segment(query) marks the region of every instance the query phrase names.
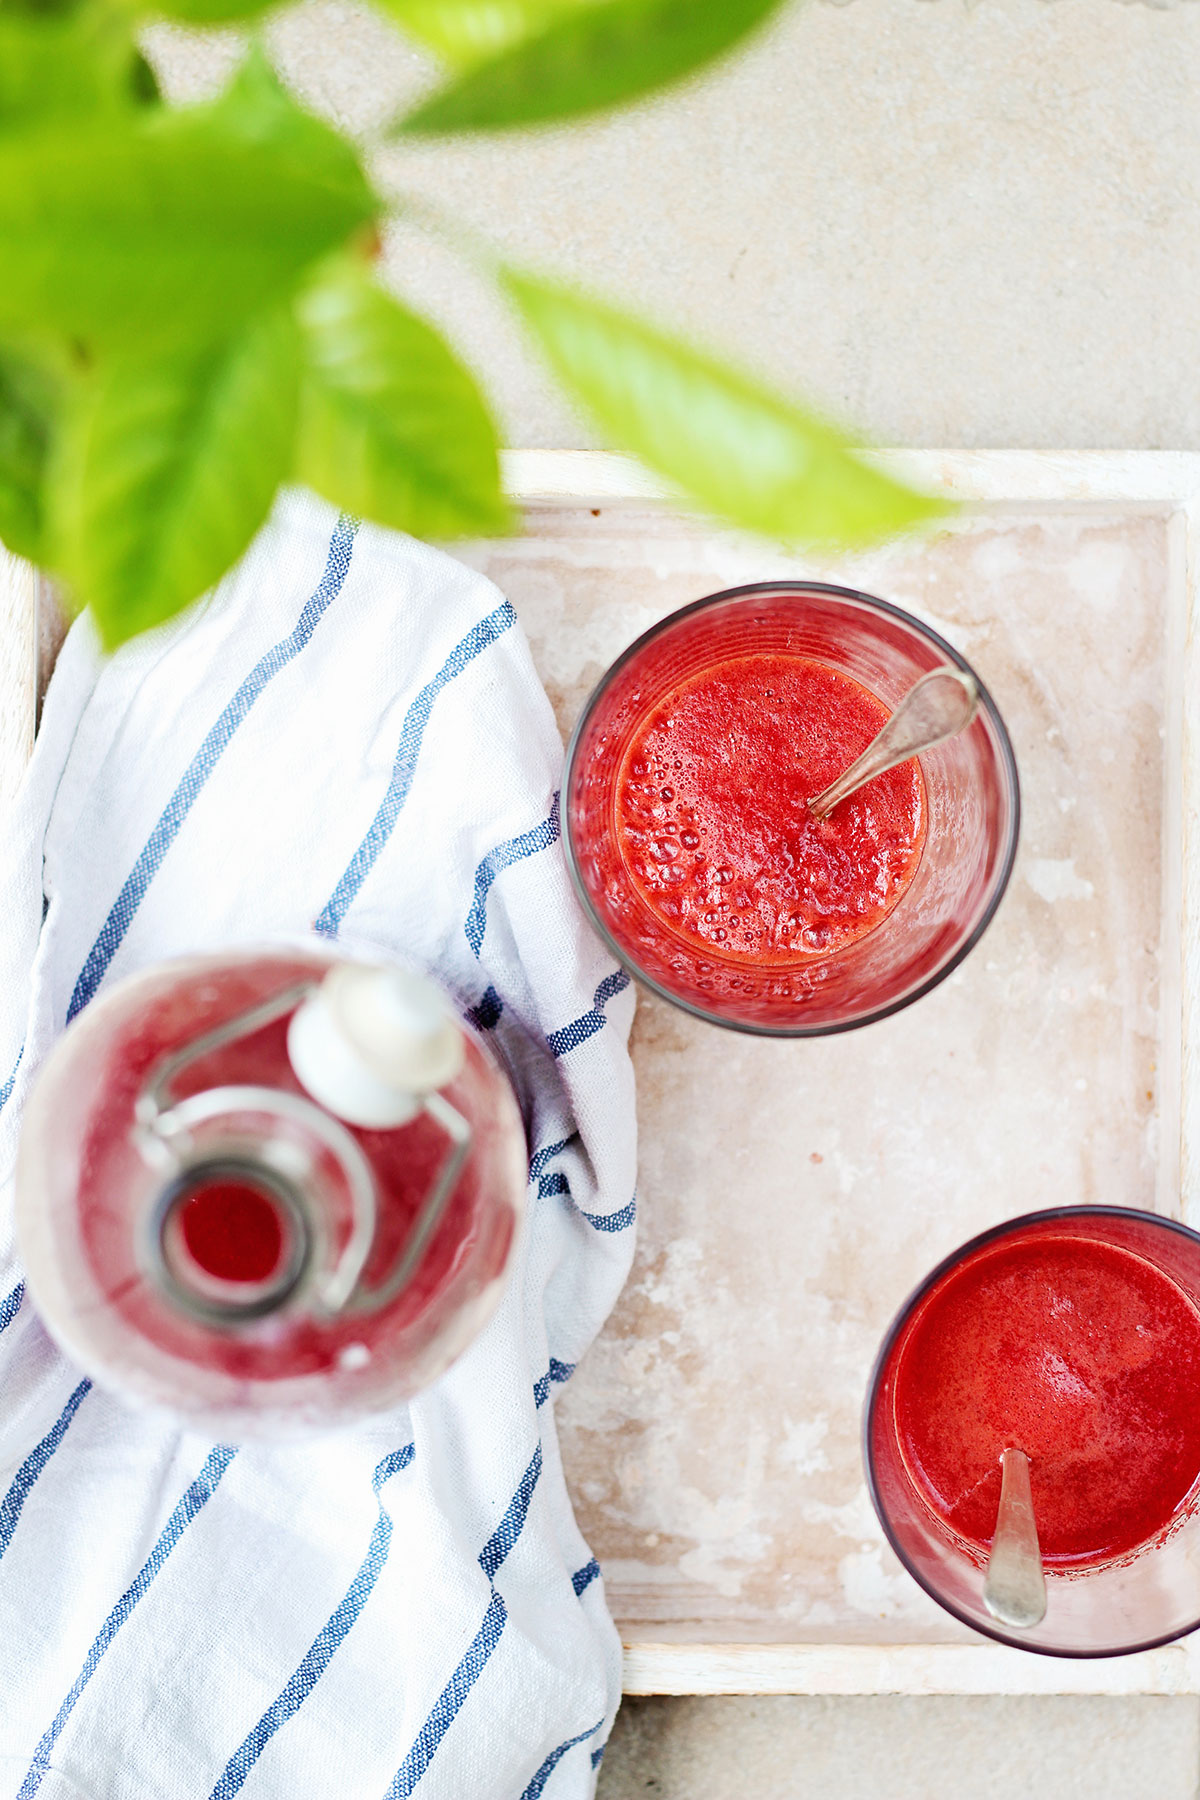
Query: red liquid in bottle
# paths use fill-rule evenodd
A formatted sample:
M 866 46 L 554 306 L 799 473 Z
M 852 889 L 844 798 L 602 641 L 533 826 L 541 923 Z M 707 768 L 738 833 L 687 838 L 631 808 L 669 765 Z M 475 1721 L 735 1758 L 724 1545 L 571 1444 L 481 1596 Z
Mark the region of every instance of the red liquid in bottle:
M 1023 1449 L 1030 1458 L 1033 1502 L 1043 1556 L 1049 1565 L 1086 1567 L 1126 1553 L 1156 1538 L 1186 1506 L 1200 1474 L 1200 1314 L 1176 1283 L 1139 1256 L 1090 1238 L 1041 1238 L 984 1249 L 943 1278 L 915 1314 L 897 1354 L 894 1407 L 897 1434 L 909 1474 L 927 1504 L 953 1531 L 981 1550 L 987 1548 L 994 1530 L 1001 1483 L 1000 1455 L 1007 1446 Z
M 269 1280 L 278 1268 L 285 1246 L 286 1227 L 277 1203 L 267 1191 L 245 1180 L 224 1179 L 201 1182 L 180 1209 L 180 1227 L 186 1252 L 202 1272 L 225 1282 L 261 1283 Z
M 685 681 L 661 700 L 635 730 L 621 766 L 615 803 L 616 849 L 640 895 L 671 934 L 707 956 L 756 965 L 785 965 L 831 954 L 876 929 L 899 902 L 916 873 L 926 836 L 926 797 L 919 763 L 914 759 L 882 775 L 841 803 L 827 820 L 815 821 L 806 805 L 861 753 L 891 715 L 888 708 L 849 676 L 819 661 L 782 654 L 756 654 L 725 659 Z
M 509 1180 L 520 1126 L 507 1084 L 469 1033 L 461 1072 L 443 1089 L 446 1099 L 470 1121 L 474 1134 L 470 1155 L 444 1214 L 405 1289 L 378 1311 L 350 1308 L 329 1319 L 290 1307 L 248 1326 L 213 1328 L 174 1306 L 140 1268 L 136 1222 L 150 1177 L 131 1134 L 135 1103 L 154 1065 L 175 1049 L 301 980 L 319 978 L 328 965 L 317 957 L 275 955 L 207 967 L 202 975 L 158 982 L 110 1031 L 89 1080 L 98 1100 L 84 1128 L 76 1231 L 93 1281 L 135 1334 L 167 1355 L 248 1381 L 273 1381 L 371 1365 L 363 1383 L 386 1383 L 389 1366 L 419 1362 L 450 1316 L 467 1308 L 501 1275 L 514 1233 L 514 1209 L 495 1198 Z M 261 1282 L 272 1274 L 287 1244 L 288 1220 L 267 1189 L 250 1180 L 222 1178 L 203 1181 L 177 1212 L 182 1243 L 201 1271 L 228 1283 Z M 449 1150 L 445 1132 L 421 1113 L 408 1124 L 386 1131 L 347 1126 L 372 1165 L 380 1200 L 376 1234 L 362 1280 L 375 1287 L 395 1266 Z M 218 1086 L 248 1084 L 303 1094 L 288 1057 L 286 1017 L 186 1065 L 172 1083 L 172 1100 Z M 348 1193 L 335 1194 L 331 1245 L 336 1256 L 349 1239 L 352 1215 Z

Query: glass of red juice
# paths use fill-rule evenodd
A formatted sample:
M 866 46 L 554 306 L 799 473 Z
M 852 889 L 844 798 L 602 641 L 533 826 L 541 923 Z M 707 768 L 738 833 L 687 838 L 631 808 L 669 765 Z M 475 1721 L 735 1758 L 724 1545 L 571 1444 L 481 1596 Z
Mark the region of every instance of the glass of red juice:
M 1086 1657 L 1124 1654 L 1167 1642 L 1200 1626 L 1200 1234 L 1166 1217 L 1131 1209 L 1070 1207 L 1015 1219 L 972 1240 L 940 1264 L 907 1300 L 885 1338 L 873 1371 L 864 1415 L 864 1452 L 870 1495 L 893 1549 L 919 1584 L 955 1618 L 1005 1644 L 1050 1655 Z M 1029 1631 L 997 1623 L 983 1606 L 983 1581 L 1000 1493 L 1000 1455 L 1009 1446 L 1026 1451 L 1047 1587 L 1046 1617 Z
M 866 747 L 915 680 L 945 664 L 974 675 L 963 657 L 932 629 L 892 604 L 851 589 L 818 583 L 771 582 L 725 590 L 677 611 L 646 632 L 614 663 L 590 698 L 570 743 L 564 787 L 563 832 L 568 864 L 591 921 L 625 968 L 666 999 L 711 1022 L 765 1035 L 808 1036 L 846 1030 L 884 1017 L 929 991 L 969 953 L 997 909 L 1015 859 L 1020 792 L 1013 749 L 998 710 L 981 682 L 979 711 L 968 730 L 873 781 L 817 822 L 806 805 Z

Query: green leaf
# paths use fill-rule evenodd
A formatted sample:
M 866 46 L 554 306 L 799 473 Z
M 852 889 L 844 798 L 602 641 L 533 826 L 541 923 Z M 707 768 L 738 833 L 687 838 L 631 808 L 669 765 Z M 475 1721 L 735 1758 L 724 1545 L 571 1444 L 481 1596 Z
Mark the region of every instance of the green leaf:
M 508 528 L 510 514 L 501 493 L 495 428 L 473 378 L 429 325 L 380 290 L 359 267 L 341 261 L 302 297 L 299 310 L 306 341 L 307 376 L 302 387 L 297 476 L 343 509 L 427 538 L 498 532 Z
M 462 76 L 400 121 L 398 130 L 415 133 L 508 128 L 584 115 L 627 102 L 689 75 L 728 51 L 774 11 L 780 0 L 625 0 L 604 0 L 556 20 L 539 36 L 520 43 Z
M 108 78 L 95 57 L 87 54 L 75 22 L 0 13 L 0 127 L 6 130 L 37 116 L 70 116 L 92 109 L 108 95 Z
M 235 143 L 267 152 L 336 192 L 361 193 L 365 182 L 355 147 L 335 130 L 300 105 L 278 77 L 261 45 L 253 44 L 229 83 L 208 111 L 212 125 Z
M 39 119 L 70 120 L 98 112 L 130 108 L 137 100 L 140 56 L 123 21 L 106 13 L 64 17 L 0 10 L 0 130 L 9 131 Z
M 54 422 L 56 396 L 53 382 L 36 365 L 9 348 L 0 349 L 0 540 L 10 551 L 36 561 L 42 555 L 42 491 L 44 471 Z
M 313 131 L 326 139 L 332 137 L 353 160 L 355 156 L 350 146 L 296 102 L 275 71 L 261 43 L 253 42 L 222 93 L 211 103 L 210 114 L 227 133 L 243 142 L 305 147 Z
M 380 5 L 408 34 L 448 61 L 463 66 L 478 62 L 547 27 L 556 17 L 584 6 L 597 4 L 597 0 L 379 0 Z
M 712 511 L 747 529 L 787 542 L 850 544 L 881 538 L 948 509 L 943 502 L 904 487 L 861 461 L 846 437 L 739 374 L 611 308 L 510 269 L 502 281 L 560 380 L 589 410 L 615 443 L 634 453 Z
M 216 582 L 242 553 L 265 518 L 277 487 L 288 473 L 294 439 L 299 363 L 298 333 L 290 309 L 277 309 L 250 322 L 225 343 L 193 354 L 117 355 L 102 360 L 83 383 L 68 415 L 51 469 L 51 548 L 79 606 L 90 605 L 108 648 L 174 615 Z
M 175 111 L 153 108 L 105 123 L 86 120 L 0 139 L 0 331 L 57 331 L 91 344 L 145 346 L 221 336 L 295 284 L 301 273 L 375 215 L 379 205 L 348 146 L 326 127 L 300 113 L 303 126 L 255 142 L 233 109 L 213 106 Z
M 19 16 L 41 18 L 63 17 L 81 10 L 84 0 L 5 0 L 5 8 L 7 12 Z
M 130 78 L 134 102 L 138 105 L 152 105 L 162 101 L 162 93 L 154 68 L 139 49 L 134 55 Z
M 189 25 L 200 27 L 229 24 L 259 16 L 276 4 L 279 0 L 125 0 L 137 12 L 144 15 L 164 17 Z

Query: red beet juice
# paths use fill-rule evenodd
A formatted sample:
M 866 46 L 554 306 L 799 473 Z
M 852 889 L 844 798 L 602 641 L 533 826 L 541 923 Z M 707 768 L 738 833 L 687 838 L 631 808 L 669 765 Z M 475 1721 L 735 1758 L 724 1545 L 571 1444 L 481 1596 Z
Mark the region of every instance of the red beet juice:
M 818 822 L 807 802 L 844 771 L 884 726 L 891 711 L 862 685 L 830 665 L 805 657 L 776 653 L 741 655 L 716 662 L 668 692 L 636 727 L 625 753 L 617 781 L 614 848 L 645 903 L 673 936 L 717 959 L 769 966 L 828 956 L 874 930 L 897 905 L 916 873 L 926 836 L 927 811 L 923 777 L 915 758 L 872 781 Z
M 1186 1510 L 1200 1475 L 1200 1313 L 1178 1285 L 1141 1256 L 1108 1243 L 1064 1234 L 987 1245 L 950 1271 L 929 1293 L 912 1318 L 897 1350 L 893 1382 L 896 1438 L 911 1481 L 930 1510 L 977 1551 L 986 1551 L 995 1528 L 1004 1448 L 1021 1448 L 1030 1458 L 1033 1502 L 1043 1556 L 1049 1568 L 1087 1568 L 1127 1554 L 1152 1541 Z

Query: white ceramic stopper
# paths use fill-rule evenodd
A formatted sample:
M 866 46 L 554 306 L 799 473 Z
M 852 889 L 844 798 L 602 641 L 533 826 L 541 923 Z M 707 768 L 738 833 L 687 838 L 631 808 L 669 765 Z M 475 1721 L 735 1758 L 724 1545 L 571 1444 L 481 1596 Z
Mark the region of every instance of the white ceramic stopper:
M 440 989 L 429 978 L 394 967 L 348 963 L 331 968 L 319 987 L 293 1015 L 288 1032 L 288 1053 L 295 1075 L 313 1099 L 335 1116 L 360 1127 L 388 1128 L 407 1123 L 419 1110 L 423 1096 L 444 1086 L 460 1071 L 464 1054 L 463 1032 Z

